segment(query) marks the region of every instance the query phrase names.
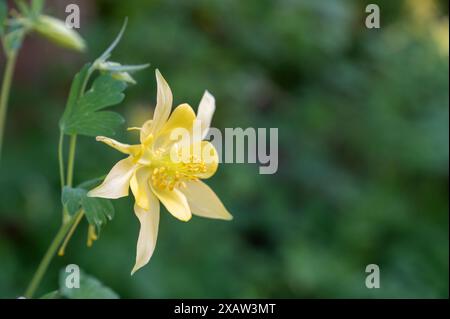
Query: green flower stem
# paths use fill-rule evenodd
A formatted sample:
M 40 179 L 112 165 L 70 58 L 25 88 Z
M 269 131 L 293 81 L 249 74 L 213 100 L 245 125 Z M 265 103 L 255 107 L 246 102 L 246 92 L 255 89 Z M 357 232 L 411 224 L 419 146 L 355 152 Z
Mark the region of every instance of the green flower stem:
M 65 181 L 64 162 L 64 147 L 63 149 L 64 144 L 64 140 L 65 136 L 63 132 L 60 132 L 60 135 L 58 149 L 58 153 L 59 169 L 61 188 L 61 192 L 62 192 L 65 185 Z M 70 219 L 69 213 L 65 207 L 63 207 L 62 214 L 62 220 L 63 224 L 67 223 Z
M 82 211 L 79 211 L 76 215 L 71 218 L 67 223 L 63 224 L 57 233 L 40 263 L 29 285 L 24 294 L 25 298 L 32 298 L 44 275 L 50 263 L 53 258 L 59 247 L 78 219 L 80 215 L 83 215 Z
M 11 84 L 16 63 L 17 53 L 13 52 L 7 56 L 7 60 L 3 78 L 2 86 L 0 96 L 0 156 L 1 158 L 1 153 L 3 141 L 3 137 L 5 126 L 7 109 Z
M 64 143 L 64 138 L 65 136 L 63 132 L 60 132 L 60 136 L 58 146 L 58 152 L 59 172 L 60 176 L 61 192 L 61 194 L 65 185 L 64 161 L 64 147 L 63 149 Z M 62 213 L 62 223 L 64 224 L 68 222 L 70 218 L 70 217 L 66 208 L 64 207 L 63 206 Z
M 67 172 L 67 180 L 65 180 L 64 175 L 64 166 L 63 151 L 64 135 L 65 134 L 61 133 L 59 145 L 58 149 L 59 157 L 59 165 L 61 182 L 62 188 L 66 185 L 70 187 L 73 185 L 73 179 L 74 169 L 75 157 L 76 147 L 77 135 L 71 135 L 70 138 L 69 154 Z M 69 213 L 66 208 L 63 208 L 63 224 L 67 223 L 70 219 Z
M 69 156 L 68 160 L 67 175 L 67 183 L 66 185 L 70 187 L 73 185 L 73 174 L 74 170 L 75 154 L 76 148 L 77 136 L 78 135 L 74 134 L 70 136 Z
M 58 148 L 58 155 L 59 169 L 60 177 L 61 191 L 65 185 L 65 181 L 64 164 L 64 157 L 63 153 L 64 137 L 65 137 L 63 132 L 61 130 L 60 134 Z
M 64 186 L 66 182 L 64 172 L 64 134 L 62 131 L 59 135 L 58 154 L 59 172 L 59 176 L 61 184 L 61 191 Z

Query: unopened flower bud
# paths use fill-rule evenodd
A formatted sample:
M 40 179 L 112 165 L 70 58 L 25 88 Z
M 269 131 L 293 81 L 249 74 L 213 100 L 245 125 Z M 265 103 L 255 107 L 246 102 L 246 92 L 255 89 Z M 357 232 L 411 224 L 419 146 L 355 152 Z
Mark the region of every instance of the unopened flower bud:
M 125 72 L 114 72 L 110 74 L 114 79 L 128 83 L 132 84 L 136 84 L 137 83 L 134 79 L 129 73 Z
M 48 16 L 44 15 L 40 15 L 33 24 L 32 28 L 38 33 L 43 36 L 47 38 L 56 44 L 66 48 L 78 51 L 84 51 L 86 47 L 85 42 L 81 36 L 77 32 L 70 28 L 62 21 L 58 19 Z
M 131 66 L 122 66 L 120 63 L 107 61 L 108 62 L 100 62 L 97 66 L 98 70 L 105 72 L 109 72 L 114 79 L 128 83 L 132 84 L 136 84 L 136 82 L 133 78 L 128 71 L 132 72 L 138 70 L 145 69 L 148 65 Z

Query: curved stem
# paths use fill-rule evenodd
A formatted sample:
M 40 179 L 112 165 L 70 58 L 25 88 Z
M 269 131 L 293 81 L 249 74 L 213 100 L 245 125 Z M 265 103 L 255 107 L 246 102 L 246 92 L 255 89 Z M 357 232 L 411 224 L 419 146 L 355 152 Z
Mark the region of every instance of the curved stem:
M 82 212 L 80 211 L 65 224 L 62 225 L 49 247 L 39 265 L 29 285 L 24 294 L 25 298 L 32 298 L 44 275 L 50 263 L 59 247 L 66 236 Z
M 5 126 L 7 109 L 9 97 L 10 90 L 17 56 L 16 52 L 7 55 L 7 60 L 3 78 L 3 81 L 0 96 L 0 157 L 1 153 L 3 141 L 3 137 Z

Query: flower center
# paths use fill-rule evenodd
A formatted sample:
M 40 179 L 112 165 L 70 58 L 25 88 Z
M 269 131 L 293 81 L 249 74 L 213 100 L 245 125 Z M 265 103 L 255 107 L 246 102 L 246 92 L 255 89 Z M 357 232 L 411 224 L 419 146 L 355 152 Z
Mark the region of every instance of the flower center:
M 186 187 L 185 181 L 198 181 L 200 174 L 203 174 L 207 172 L 207 167 L 205 162 L 192 155 L 189 157 L 189 161 L 185 162 L 175 162 L 170 159 L 170 156 L 166 156 L 160 157 L 154 157 L 150 166 L 153 169 L 151 177 L 153 186 L 162 189 L 172 190 L 176 188 L 182 188 Z
M 162 190 L 167 189 L 172 191 L 176 188 L 182 188 L 186 187 L 186 181 L 197 181 L 208 172 L 208 168 L 207 164 L 199 154 L 195 154 L 189 145 L 189 150 L 174 144 L 166 145 L 155 147 L 152 135 L 142 144 L 142 151 L 138 157 L 137 162 L 151 170 L 151 182 L 154 187 Z M 182 151 L 190 151 L 186 154 Z

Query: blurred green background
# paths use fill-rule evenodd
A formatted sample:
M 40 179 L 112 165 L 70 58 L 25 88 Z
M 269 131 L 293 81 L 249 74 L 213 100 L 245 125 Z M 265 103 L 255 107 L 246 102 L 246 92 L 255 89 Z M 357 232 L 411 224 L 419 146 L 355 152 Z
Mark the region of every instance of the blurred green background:
M 139 84 L 128 89 L 126 100 L 116 109 L 126 116 L 128 126 L 139 125 L 151 116 L 156 98 L 155 67 L 159 68 L 173 89 L 175 104 L 188 102 L 196 108 L 205 88 L 216 96 L 217 112 L 212 125 L 216 127 L 279 127 L 279 171 L 274 175 L 259 175 L 257 165 L 223 164 L 209 182 L 235 217 L 232 223 L 196 218 L 185 224 L 163 211 L 156 250 L 149 265 L 130 278 L 139 226 L 129 198 L 114 201 L 116 215 L 91 249 L 86 247 L 87 223 L 83 221 L 63 257 L 55 259 L 39 290 L 38 295 L 57 288 L 58 270 L 73 262 L 115 290 L 123 298 L 285 297 L 292 298 L 385 298 L 448 297 L 449 258 L 448 223 L 449 93 L 448 1 L 375 1 L 256 0 L 128 1 L 48 0 L 46 12 L 65 20 L 67 3 L 79 3 L 82 15 L 80 32 L 89 44 L 89 53 L 80 56 L 58 48 L 36 36 L 28 37 L 19 58 L 10 103 L 3 156 L 0 166 L 0 298 L 14 298 L 22 294 L 61 221 L 57 159 L 58 120 L 63 110 L 72 78 L 84 63 L 93 60 L 106 48 L 118 32 L 125 16 L 129 17 L 128 28 L 112 59 L 125 64 L 152 63 L 151 69 L 135 74 Z M 105 174 L 122 155 L 90 138 L 79 137 L 75 183 Z M 374 2 L 381 6 L 381 30 L 365 28 L 365 5 Z M 365 288 L 366 264 L 377 263 L 381 271 L 381 289 Z M 137 136 L 124 131 L 117 139 L 131 143 Z M 4 56 L 0 56 L 0 70 L 4 65 Z

